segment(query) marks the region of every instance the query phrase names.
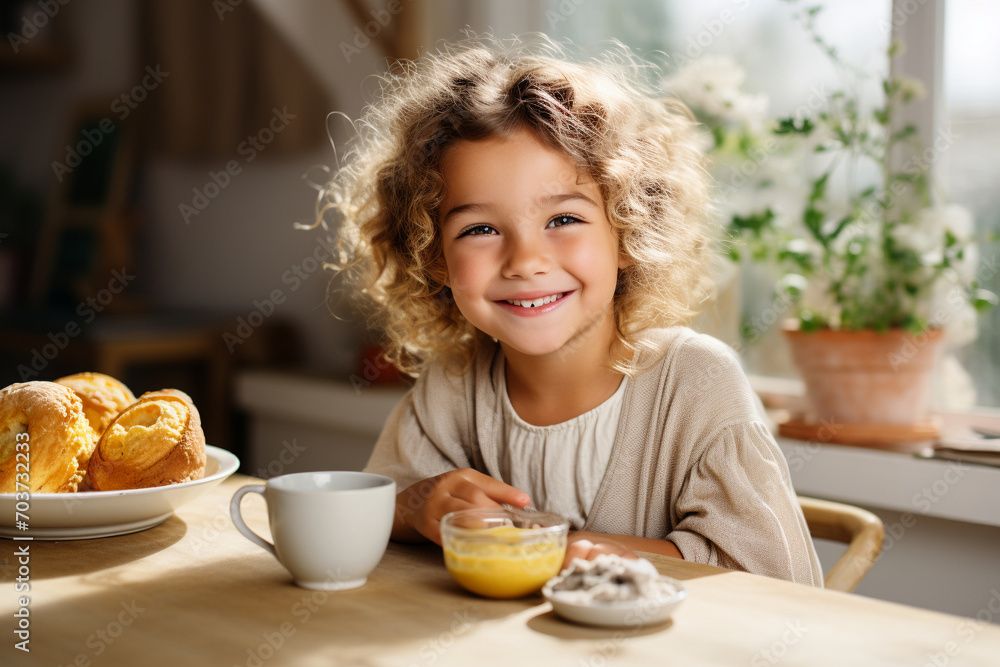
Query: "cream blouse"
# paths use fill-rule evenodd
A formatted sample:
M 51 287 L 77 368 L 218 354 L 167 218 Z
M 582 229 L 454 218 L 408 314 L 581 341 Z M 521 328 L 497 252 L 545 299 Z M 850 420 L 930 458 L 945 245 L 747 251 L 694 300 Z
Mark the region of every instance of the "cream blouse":
M 688 560 L 822 587 L 823 574 L 783 456 L 759 413 L 759 403 L 733 350 L 720 341 L 682 326 L 645 331 L 635 360 L 638 374 L 628 377 L 610 457 L 597 478 L 599 486 L 587 513 L 583 530 L 670 540 Z M 450 470 L 470 467 L 504 482 L 518 484 L 504 474 L 499 453 L 506 441 L 499 376 L 505 358 L 500 345 L 482 345 L 470 371 L 456 375 L 439 362 L 431 365 L 390 415 L 365 470 L 393 477 L 400 489 Z M 566 500 L 552 484 L 545 485 L 549 503 L 580 508 L 578 491 Z M 538 509 L 555 509 L 539 501 L 538 490 L 526 489 Z
M 557 424 L 542 426 L 529 424 L 516 414 L 507 394 L 504 367 L 500 364 L 497 414 L 503 414 L 503 436 L 498 443 L 500 467 L 504 481 L 527 493 L 531 499 L 531 506 L 560 514 L 569 520 L 572 529 L 580 530 L 585 523 L 606 471 L 615 440 L 628 377 L 624 377 L 615 393 L 602 404 L 574 418 Z

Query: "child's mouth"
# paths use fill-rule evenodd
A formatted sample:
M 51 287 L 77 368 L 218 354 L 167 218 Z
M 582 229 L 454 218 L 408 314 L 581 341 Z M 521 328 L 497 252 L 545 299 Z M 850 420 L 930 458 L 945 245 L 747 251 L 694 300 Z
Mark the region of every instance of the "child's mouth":
M 520 315 L 527 315 L 527 316 L 544 314 L 558 308 L 561 304 L 574 291 L 568 291 L 530 300 L 501 300 L 494 302 L 510 312 Z

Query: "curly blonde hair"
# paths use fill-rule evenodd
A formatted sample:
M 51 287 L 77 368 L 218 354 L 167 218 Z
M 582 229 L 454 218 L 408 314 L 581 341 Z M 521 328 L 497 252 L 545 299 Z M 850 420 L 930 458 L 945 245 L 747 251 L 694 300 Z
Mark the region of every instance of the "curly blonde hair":
M 443 47 L 440 51 L 400 65 L 380 78 L 380 92 L 364 111 L 342 165 L 319 195 L 316 225 L 339 225 L 338 258 L 329 264 L 368 307 L 369 323 L 384 332 L 387 361 L 415 377 L 440 358 L 452 372 L 466 372 L 481 345 L 491 340 L 463 317 L 445 284 L 446 269 L 437 214 L 445 187 L 440 168 L 443 153 L 456 141 L 480 139 L 528 128 L 548 145 L 563 152 L 597 183 L 605 201 L 607 218 L 618 233 L 621 253 L 632 261 L 619 272 L 613 307 L 618 349 L 633 351 L 654 345 L 639 334 L 650 328 L 689 323 L 707 301 L 706 272 L 712 237 L 708 225 L 708 180 L 690 112 L 642 79 L 658 69 L 619 43 L 592 59 L 572 63 L 566 47 L 540 35 L 534 40 L 473 37 Z M 619 360 L 611 368 L 633 377 L 641 369 Z

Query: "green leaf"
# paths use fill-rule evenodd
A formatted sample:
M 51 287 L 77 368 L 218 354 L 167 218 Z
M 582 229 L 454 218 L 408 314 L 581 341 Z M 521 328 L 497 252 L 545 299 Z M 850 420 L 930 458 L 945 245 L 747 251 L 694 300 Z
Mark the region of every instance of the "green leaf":
M 808 135 L 815 129 L 815 124 L 808 118 L 797 119 L 793 117 L 787 117 L 778 120 L 777 126 L 772 132 L 777 135 L 797 134 Z
M 739 135 L 738 149 L 743 155 L 749 155 L 750 150 L 754 147 L 754 138 L 750 132 L 744 132 Z
M 977 289 L 973 294 L 971 303 L 977 312 L 984 312 L 996 306 L 1000 300 L 996 294 L 990 291 L 981 289 Z
M 921 334 L 927 327 L 927 323 L 917 316 L 908 313 L 908 314 L 904 316 L 901 326 L 904 330 L 912 334 Z
M 828 237 L 831 240 L 836 239 L 839 234 L 850 224 L 855 221 L 856 218 L 854 214 L 849 214 L 840 220 L 837 225 Z
M 890 136 L 890 142 L 895 142 L 904 140 L 917 134 L 918 129 L 914 124 L 909 124 L 897 131 Z
M 809 200 L 810 204 L 813 204 L 821 199 L 825 196 L 826 187 L 830 172 L 827 172 L 817 179 L 813 184 Z
M 799 314 L 800 330 L 806 333 L 812 333 L 824 328 L 826 322 L 818 315 L 807 309 L 803 309 Z
M 714 143 L 713 150 L 717 149 L 724 145 L 726 137 L 725 128 L 720 125 L 713 128 L 712 133 L 714 139 Z
M 922 174 L 918 171 L 914 172 L 896 172 L 890 175 L 890 183 L 897 182 L 916 183 L 922 180 Z
M 817 240 L 826 245 L 827 240 L 822 233 L 822 224 L 824 220 L 824 216 L 822 212 L 811 206 L 804 211 L 803 222 Z
M 771 228 L 776 216 L 772 209 L 769 207 L 763 211 L 745 216 L 734 215 L 730 225 L 730 230 L 750 230 L 757 238 L 764 229 Z
M 790 242 L 784 244 L 779 250 L 777 254 L 777 258 L 779 262 L 790 263 L 801 269 L 803 273 L 810 274 L 814 272 L 813 255 L 805 248 L 803 248 L 803 243 Z

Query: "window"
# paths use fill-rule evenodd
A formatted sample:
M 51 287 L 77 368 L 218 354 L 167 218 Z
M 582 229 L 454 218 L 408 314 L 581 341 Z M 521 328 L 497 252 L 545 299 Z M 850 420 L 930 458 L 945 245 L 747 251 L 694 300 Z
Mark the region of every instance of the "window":
M 904 72 L 928 82 L 936 77 L 934 64 L 945 53 L 944 87 L 946 113 L 931 117 L 938 123 L 951 123 L 958 138 L 936 173 L 937 183 L 946 187 L 945 199 L 966 205 L 974 212 L 980 232 L 1000 232 L 1000 164 L 987 144 L 1000 149 L 1000 69 L 991 65 L 1000 61 L 1000 47 L 989 32 L 1000 23 L 1000 5 L 992 0 L 947 0 L 945 44 L 913 31 L 921 29 L 898 1 L 894 12 L 892 0 L 830 0 L 805 3 L 799 6 L 825 5 L 815 22 L 818 31 L 844 60 L 874 75 L 860 94 L 862 103 L 878 103 L 882 94 L 878 81 L 885 73 L 885 52 L 894 29 L 912 49 L 929 50 L 933 57 L 908 59 L 926 70 Z M 815 91 L 844 89 L 836 69 L 793 18 L 796 7 L 781 0 L 705 0 L 696 3 L 679 0 L 634 0 L 581 3 L 549 0 L 542 29 L 557 38 L 566 37 L 581 45 L 616 38 L 643 55 L 669 68 L 706 55 L 730 55 L 746 68 L 745 91 L 767 94 L 772 117 L 790 114 Z M 1000 407 L 1000 391 L 994 372 L 1000 369 L 1000 307 L 980 316 L 978 340 L 958 352 L 978 393 L 975 403 Z M 796 377 L 778 327 L 773 326 L 753 344 L 743 344 L 732 322 L 707 329 L 741 350 L 749 373 L 781 377 Z M 759 265 L 744 265 L 741 279 L 741 317 L 744 323 L 768 309 L 775 276 Z M 981 246 L 982 287 L 1000 294 L 999 247 L 995 244 Z M 941 87 L 929 86 L 932 95 L 941 95 Z M 918 6 L 933 5 L 946 0 L 927 0 Z
M 1000 5 L 992 0 L 948 0 L 945 6 L 944 57 L 944 122 L 956 139 L 947 156 L 942 175 L 950 199 L 966 206 L 973 212 L 980 235 L 993 237 L 994 243 L 984 243 L 980 248 L 979 276 L 983 288 L 1000 294 L 1000 246 L 995 242 L 1000 229 L 1000 162 L 997 158 L 1000 148 L 1000 45 L 995 38 L 995 28 L 1000 25 Z M 979 317 L 979 334 L 977 340 L 960 351 L 959 358 L 972 375 L 977 391 L 977 401 L 979 405 L 1000 406 L 1000 384 L 997 380 L 997 372 L 1000 368 L 1000 308 L 995 308 Z

